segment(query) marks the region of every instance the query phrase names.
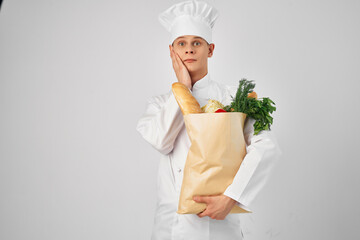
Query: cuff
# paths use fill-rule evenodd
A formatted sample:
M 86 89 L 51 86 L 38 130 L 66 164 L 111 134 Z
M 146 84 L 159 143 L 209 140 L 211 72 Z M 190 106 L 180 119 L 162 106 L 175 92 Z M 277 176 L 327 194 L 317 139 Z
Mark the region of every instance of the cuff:
M 237 205 L 242 208 L 248 211 L 252 212 L 252 210 L 240 202 L 242 201 L 237 199 L 235 194 L 234 194 L 228 190 L 227 190 L 222 194 L 225 195 L 235 200 L 236 201 L 236 205 Z

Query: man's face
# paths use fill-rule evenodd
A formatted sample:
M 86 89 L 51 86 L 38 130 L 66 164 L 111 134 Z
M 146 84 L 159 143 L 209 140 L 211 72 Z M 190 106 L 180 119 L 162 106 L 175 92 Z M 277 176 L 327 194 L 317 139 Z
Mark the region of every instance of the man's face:
M 189 72 L 194 72 L 199 70 L 207 66 L 207 58 L 213 56 L 214 45 L 213 43 L 208 45 L 208 43 L 202 38 L 197 36 L 191 35 L 184 35 L 174 40 L 173 45 L 174 50 L 179 56 L 182 61 L 183 61 Z M 195 59 L 195 61 L 187 61 L 187 59 Z

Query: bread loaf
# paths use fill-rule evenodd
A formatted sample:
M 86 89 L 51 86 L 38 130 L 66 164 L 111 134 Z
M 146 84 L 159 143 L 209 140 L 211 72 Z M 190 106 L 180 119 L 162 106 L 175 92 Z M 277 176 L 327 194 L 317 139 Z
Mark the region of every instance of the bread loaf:
M 172 91 L 179 106 L 181 110 L 183 115 L 185 115 L 195 113 L 203 113 L 199 104 L 196 99 L 192 95 L 188 87 L 183 84 L 179 82 L 176 82 L 172 84 Z

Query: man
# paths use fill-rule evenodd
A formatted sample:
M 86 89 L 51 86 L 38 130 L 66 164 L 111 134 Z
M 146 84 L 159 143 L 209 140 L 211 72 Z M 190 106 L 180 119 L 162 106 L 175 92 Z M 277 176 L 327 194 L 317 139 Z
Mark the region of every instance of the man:
M 181 187 L 184 167 L 188 151 L 191 144 L 187 134 L 182 113 L 171 90 L 171 83 L 169 84 L 170 91 L 165 94 L 149 98 L 146 111 L 138 121 L 137 130 L 145 140 L 161 153 L 158 174 L 158 201 L 151 240 L 210 240 L 243 239 L 239 214 L 228 214 L 235 204 L 249 211 L 254 198 L 266 182 L 269 172 L 281 153 L 273 134 L 269 131 L 262 131 L 254 137 L 253 119 L 249 118 L 245 121 L 244 132 L 247 153 L 232 183 L 223 194 L 211 196 L 194 196 L 194 201 L 206 203 L 207 207 L 202 213 L 194 214 L 176 214 Z M 208 58 L 212 57 L 215 46 L 211 41 L 211 31 L 218 14 L 216 10 L 205 2 L 192 0 L 173 5 L 159 16 L 159 20 L 171 34 L 169 49 L 173 67 L 178 82 L 185 84 L 190 90 L 201 106 L 205 105 L 209 99 L 215 99 L 226 105 L 232 101 L 231 96 L 235 95 L 238 86 L 228 86 L 212 80 L 208 73 Z

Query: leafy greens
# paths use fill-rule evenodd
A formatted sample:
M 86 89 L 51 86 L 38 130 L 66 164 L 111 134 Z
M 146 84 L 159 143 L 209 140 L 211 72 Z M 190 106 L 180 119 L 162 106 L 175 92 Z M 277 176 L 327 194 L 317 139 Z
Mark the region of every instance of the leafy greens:
M 250 117 L 256 120 L 254 123 L 254 135 L 257 135 L 260 131 L 265 130 L 270 130 L 270 127 L 273 122 L 273 118 L 270 114 L 274 112 L 277 108 L 271 104 L 275 104 L 271 99 L 266 97 L 259 99 L 248 97 L 248 94 L 252 92 L 255 86 L 254 80 L 248 80 L 244 78 L 239 81 L 239 86 L 236 93 L 235 98 L 231 95 L 232 101 L 230 105 L 224 106 L 224 110 L 228 112 L 242 112 L 246 114 Z

